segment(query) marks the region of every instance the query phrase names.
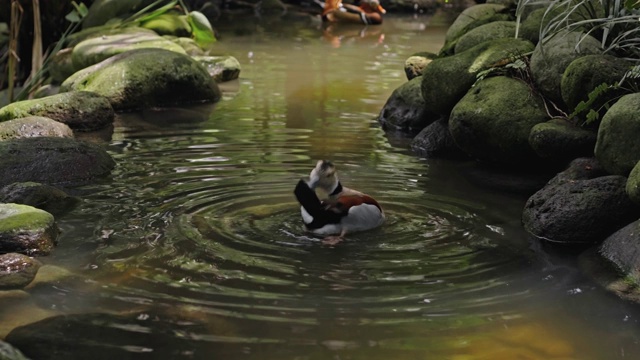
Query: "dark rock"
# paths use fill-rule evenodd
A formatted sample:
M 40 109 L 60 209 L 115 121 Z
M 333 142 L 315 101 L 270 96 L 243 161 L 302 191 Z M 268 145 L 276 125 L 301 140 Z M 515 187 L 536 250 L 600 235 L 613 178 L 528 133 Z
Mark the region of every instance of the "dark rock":
M 492 163 L 500 163 L 530 168 L 539 163 L 539 159 L 529 144 L 528 138 L 533 126 L 546 121 L 548 117 L 540 98 L 532 95 L 529 87 L 523 82 L 516 79 L 499 76 L 485 79 L 481 81 L 464 96 L 453 109 L 449 121 L 449 128 L 455 142 L 466 154 L 473 158 Z
M 78 183 L 90 180 L 109 174 L 115 163 L 109 154 L 100 146 L 68 138 L 26 138 L 0 142 L 0 171 L 3 175 L 0 179 L 0 186 L 5 186 L 12 183 L 33 181 L 48 184 Z
M 25 182 L 23 183 L 14 183 L 6 186 L 0 189 L 0 202 L 5 203 L 13 203 L 27 205 L 46 211 L 54 215 L 63 214 L 79 202 L 78 198 L 70 196 L 62 190 L 48 185 L 32 182 Z
M 624 189 L 626 182 L 626 178 L 619 176 L 606 176 L 584 179 L 571 179 L 575 176 L 591 176 L 594 170 L 587 170 L 579 164 L 585 160 L 572 163 L 568 172 L 559 174 L 542 189 L 529 198 L 523 212 L 523 221 L 525 229 L 536 237 L 552 242 L 575 244 L 595 243 L 603 241 L 607 236 L 640 216 L 640 210 L 627 196 Z M 579 170 L 571 169 L 578 166 Z
M 43 98 L 16 102 L 10 104 L 0 109 L 0 121 L 8 120 L 33 116 L 37 116 L 46 117 L 68 125 L 71 129 L 82 131 L 89 131 L 103 128 L 112 123 L 115 115 L 114 111 L 107 99 L 97 94 L 85 91 L 62 93 Z
M 565 165 L 570 161 L 579 157 L 593 157 L 593 154 L 597 136 L 596 132 L 576 126 L 563 119 L 553 119 L 549 121 L 535 125 L 531 130 L 529 137 L 529 143 L 536 153 L 542 158 L 550 161 L 555 164 L 561 164 Z
M 0 204 L 0 253 L 16 252 L 31 255 L 48 255 L 56 244 L 59 233 L 58 228 L 52 215 L 42 210 L 25 205 L 13 204 Z
M 6 336 L 6 340 L 22 350 L 26 355 L 35 359 L 49 359 L 82 360 L 89 358 L 96 360 L 121 359 L 142 360 L 164 358 L 187 358 L 196 350 L 196 358 L 201 357 L 208 358 L 212 348 L 202 348 L 206 342 L 195 342 L 187 336 L 176 336 L 176 334 L 206 334 L 211 330 L 193 320 L 184 321 L 174 320 L 165 315 L 152 312 L 144 312 L 122 316 L 106 314 L 88 314 L 68 315 L 52 317 L 27 325 L 16 328 Z
M 622 277 L 626 277 L 634 282 L 635 284 L 640 285 L 640 252 L 640 220 L 636 220 L 617 231 L 607 238 L 598 248 L 598 254 L 615 268 Z
M 449 131 L 447 119 L 441 118 L 432 123 L 423 129 L 419 134 L 415 136 L 410 145 L 412 150 L 418 155 L 429 158 L 465 158 L 466 156 L 456 145 Z
M 0 255 L 0 290 L 22 289 L 23 288 L 33 281 L 41 264 L 40 262 L 28 256 L 16 253 L 10 253 L 6 254 Z
M 385 104 L 380 113 L 378 119 L 384 130 L 395 130 L 413 134 L 417 133 L 439 117 L 428 111 L 421 93 L 421 89 L 422 77 L 416 77 L 402 85 L 393 92 Z
M 628 175 L 632 169 L 640 159 L 640 110 L 640 93 L 635 93 L 624 96 L 619 100 L 608 110 L 603 118 L 598 131 L 597 141 L 595 149 L 595 155 L 605 168 L 612 174 Z

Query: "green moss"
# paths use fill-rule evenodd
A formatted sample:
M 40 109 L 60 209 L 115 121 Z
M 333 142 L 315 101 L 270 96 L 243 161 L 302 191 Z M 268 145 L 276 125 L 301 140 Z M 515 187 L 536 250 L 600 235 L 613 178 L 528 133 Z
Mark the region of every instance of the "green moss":
M 51 226 L 54 222 L 54 216 L 45 211 L 37 209 L 31 206 L 15 204 L 0 204 L 0 232 L 6 233 L 10 232 L 29 231 L 38 231 Z

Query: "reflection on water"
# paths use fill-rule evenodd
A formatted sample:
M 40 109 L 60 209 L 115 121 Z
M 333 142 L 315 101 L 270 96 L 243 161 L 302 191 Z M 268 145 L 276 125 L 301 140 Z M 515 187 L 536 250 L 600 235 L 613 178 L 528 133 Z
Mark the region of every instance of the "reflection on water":
M 225 99 L 218 104 L 120 115 L 108 146 L 119 165 L 109 180 L 74 190 L 84 198 L 82 205 L 59 221 L 64 234 L 42 273 L 58 280 L 37 282 L 25 293 L 0 298 L 3 335 L 16 325 L 49 318 L 9 336 L 20 345 L 20 334 L 35 344 L 27 353 L 38 359 L 55 358 L 209 359 L 213 358 L 312 359 L 585 359 L 637 358 L 640 354 L 636 310 L 603 293 L 579 275 L 571 264 L 551 262 L 532 251 L 519 223 L 523 197 L 495 193 L 473 186 L 464 178 L 464 170 L 473 164 L 419 159 L 390 144 L 374 119 L 392 90 L 404 82 L 403 62 L 413 52 L 439 50 L 447 27 L 430 18 L 391 18 L 379 29 L 355 27 L 321 29 L 312 22 L 290 23 L 283 29 L 271 24 L 252 23 L 250 32 L 239 31 L 238 24 L 220 27 L 223 38 L 218 50 L 235 56 L 244 64 L 240 81 L 225 85 Z M 302 230 L 292 186 L 321 158 L 334 159 L 344 183 L 377 197 L 389 217 L 383 228 L 351 236 L 337 248 L 328 248 Z

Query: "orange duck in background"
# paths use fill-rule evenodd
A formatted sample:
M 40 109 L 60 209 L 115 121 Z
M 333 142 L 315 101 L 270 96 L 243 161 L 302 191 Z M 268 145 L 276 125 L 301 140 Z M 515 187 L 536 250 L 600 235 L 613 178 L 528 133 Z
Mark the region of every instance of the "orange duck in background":
M 380 5 L 379 0 L 360 0 L 360 5 L 356 6 L 349 4 L 343 4 L 341 0 L 327 0 L 324 4 L 322 16 L 323 21 L 328 22 L 337 22 L 373 25 L 381 24 L 383 20 L 382 15 L 386 13 L 386 10 Z

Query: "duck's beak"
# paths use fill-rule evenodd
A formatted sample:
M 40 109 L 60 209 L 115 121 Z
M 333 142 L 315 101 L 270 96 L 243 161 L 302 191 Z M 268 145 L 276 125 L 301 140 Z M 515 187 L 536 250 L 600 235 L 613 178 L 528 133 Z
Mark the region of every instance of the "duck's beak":
M 376 9 L 379 13 L 384 14 L 386 14 L 386 10 L 380 5 L 378 5 L 377 9 Z

